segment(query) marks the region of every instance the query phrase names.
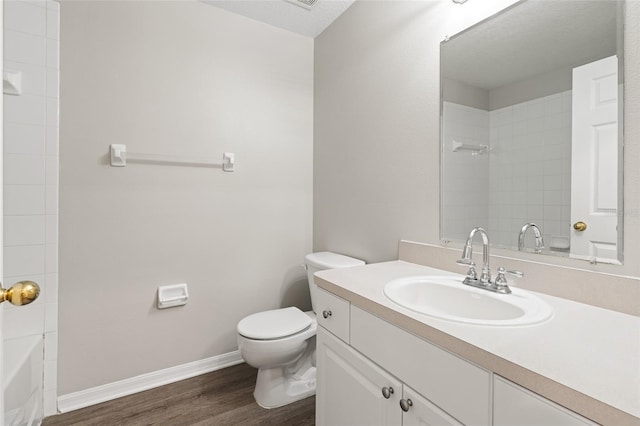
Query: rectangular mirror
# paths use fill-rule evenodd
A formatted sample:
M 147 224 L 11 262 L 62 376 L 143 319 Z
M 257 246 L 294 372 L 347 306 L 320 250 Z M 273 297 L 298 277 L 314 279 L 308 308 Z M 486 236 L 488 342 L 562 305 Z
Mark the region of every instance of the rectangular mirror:
M 622 263 L 622 156 L 623 32 L 624 0 L 552 1 L 525 0 L 441 43 L 441 240 L 464 241 L 472 228 L 480 226 L 487 230 L 493 246 L 609 263 Z

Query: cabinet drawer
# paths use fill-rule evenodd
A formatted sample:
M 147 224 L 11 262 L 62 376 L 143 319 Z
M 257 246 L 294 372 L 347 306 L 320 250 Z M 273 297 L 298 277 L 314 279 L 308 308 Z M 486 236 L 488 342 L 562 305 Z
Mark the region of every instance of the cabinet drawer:
M 384 321 L 352 305 L 351 310 L 351 345 L 370 359 L 424 396 L 437 406 L 462 423 L 470 425 L 489 425 L 491 420 L 491 400 L 490 395 L 491 373 L 476 366 L 418 337 Z
M 540 425 L 573 426 L 596 425 L 587 419 L 521 387 L 498 376 L 494 376 L 494 426 L 536 426 Z
M 316 316 L 318 324 L 326 329 L 345 342 L 349 344 L 349 311 L 350 303 L 339 297 L 320 288 L 317 288 L 316 295 Z

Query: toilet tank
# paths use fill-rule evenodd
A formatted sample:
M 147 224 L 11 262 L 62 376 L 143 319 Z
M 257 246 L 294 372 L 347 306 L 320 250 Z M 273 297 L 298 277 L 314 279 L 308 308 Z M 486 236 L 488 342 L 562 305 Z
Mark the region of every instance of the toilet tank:
M 314 273 L 321 270 L 333 269 L 365 265 L 364 261 L 350 257 L 330 252 L 318 252 L 316 253 L 312 253 L 305 256 L 305 262 L 308 278 L 313 312 L 316 312 L 315 299 L 315 295 L 317 287 L 314 281 Z

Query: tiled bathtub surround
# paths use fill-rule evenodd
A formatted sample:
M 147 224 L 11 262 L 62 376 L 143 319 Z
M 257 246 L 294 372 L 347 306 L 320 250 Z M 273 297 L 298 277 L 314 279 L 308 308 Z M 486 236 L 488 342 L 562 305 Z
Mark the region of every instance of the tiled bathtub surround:
M 4 70 L 22 72 L 22 94 L 18 96 L 4 95 L 4 281 L 8 286 L 17 281 L 27 279 L 35 281 L 41 286 L 42 294 L 33 304 L 18 308 L 4 303 L 4 340 L 31 335 L 45 335 L 44 372 L 44 414 L 54 414 L 57 383 L 57 302 L 58 276 L 57 261 L 58 239 L 58 129 L 59 68 L 58 62 L 59 40 L 59 3 L 52 1 L 32 1 L 10 0 L 4 2 Z

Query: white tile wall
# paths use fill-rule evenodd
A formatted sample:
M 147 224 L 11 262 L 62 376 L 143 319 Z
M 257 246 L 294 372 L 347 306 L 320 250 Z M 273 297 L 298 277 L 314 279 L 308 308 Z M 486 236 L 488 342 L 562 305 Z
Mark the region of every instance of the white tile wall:
M 511 247 L 517 246 L 518 232 L 525 223 L 534 221 L 541 229 L 548 247 L 553 237 L 569 237 L 571 160 L 571 92 L 567 91 L 493 111 L 489 114 L 491 142 L 491 173 L 490 180 L 491 190 L 490 211 L 497 214 L 498 218 L 490 221 L 489 231 L 495 243 Z M 526 247 L 533 247 L 533 238 L 530 234 L 525 241 Z
M 444 239 L 462 240 L 475 225 L 487 227 L 492 243 L 516 248 L 519 230 L 526 222 L 535 222 L 541 229 L 548 247 L 553 237 L 569 238 L 570 224 L 571 140 L 571 92 L 567 91 L 496 110 L 490 112 L 445 102 L 443 112 L 444 128 L 443 141 L 443 184 L 449 189 L 443 192 L 442 230 Z M 453 153 L 451 149 L 452 138 L 469 144 L 486 144 L 490 146 L 490 155 L 474 156 L 463 152 Z M 525 243 L 525 247 L 534 247 L 533 236 L 528 233 Z M 476 206 L 469 210 L 468 205 Z
M 41 7 L 36 8 L 31 4 L 20 1 L 7 1 L 4 6 L 5 22 L 5 29 L 17 30 L 16 31 L 44 37 L 46 32 L 46 9 Z
M 5 59 L 12 61 L 34 65 L 46 66 L 46 54 L 46 39 L 41 36 L 24 33 L 19 30 L 5 29 L 5 38 L 4 51 Z M 5 4 L 20 0 L 6 0 Z M 5 15 L 5 23 L 10 19 Z
M 44 274 L 45 245 L 28 245 L 26 246 L 5 246 L 4 251 L 4 270 L 5 282 L 10 282 L 10 277 L 19 277 L 25 275 Z M 5 324 L 11 324 L 9 316 L 5 316 Z M 8 315 L 14 311 L 6 308 L 4 312 Z
M 45 155 L 45 128 L 42 126 L 18 123 L 5 123 L 5 129 L 4 127 L 5 137 L 4 152 L 11 154 Z
M 45 243 L 45 216 L 41 215 L 28 215 L 23 216 L 7 216 L 4 221 L 6 231 L 4 234 L 4 242 L 5 246 L 13 246 L 40 245 Z
M 4 95 L 4 260 L 5 282 L 10 283 L 25 279 L 37 281 L 43 290 L 40 298 L 30 305 L 22 307 L 4 306 L 5 326 L 5 340 L 28 335 L 45 335 L 44 371 L 44 415 L 56 413 L 57 365 L 57 340 L 58 282 L 57 269 L 58 225 L 58 152 L 59 58 L 59 3 L 54 1 L 8 0 L 4 2 L 4 65 L 6 69 L 22 72 L 23 92 L 20 96 Z
M 42 185 L 8 185 L 4 184 L 4 215 L 37 215 L 45 213 L 45 187 Z
M 471 229 L 478 226 L 487 227 L 489 216 L 489 155 L 472 155 L 472 153 L 463 151 L 453 152 L 453 141 L 466 144 L 479 145 L 489 145 L 489 113 L 483 110 L 445 102 L 443 112 L 444 127 L 443 142 L 443 162 L 447 165 L 443 169 L 443 185 L 447 187 L 447 191 L 442 191 L 442 205 L 444 211 L 442 215 L 442 235 L 444 239 L 464 240 Z M 471 203 L 475 208 L 467 208 Z
M 18 70 L 22 72 L 23 79 L 22 84 L 22 90 L 24 94 L 39 95 L 44 95 L 46 90 L 46 71 L 41 65 L 33 65 L 6 60 L 4 63 L 5 69 L 14 71 Z

